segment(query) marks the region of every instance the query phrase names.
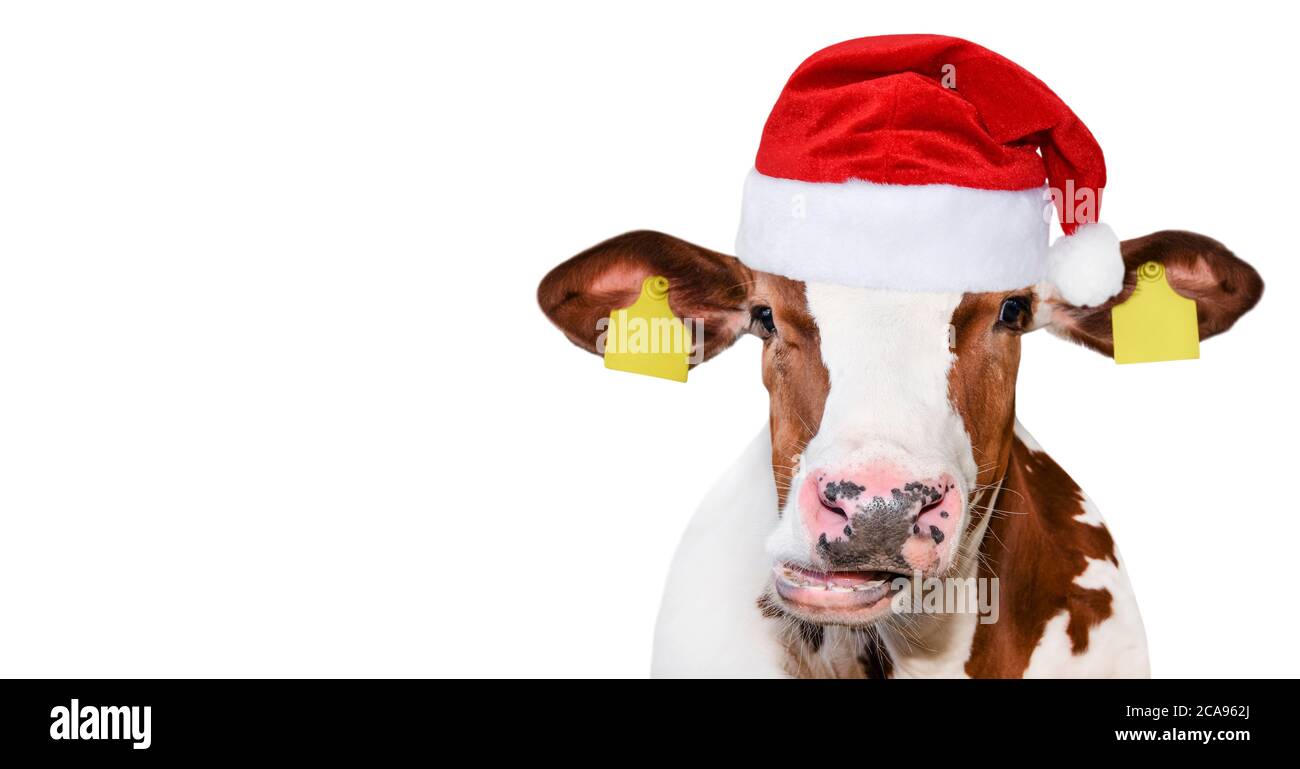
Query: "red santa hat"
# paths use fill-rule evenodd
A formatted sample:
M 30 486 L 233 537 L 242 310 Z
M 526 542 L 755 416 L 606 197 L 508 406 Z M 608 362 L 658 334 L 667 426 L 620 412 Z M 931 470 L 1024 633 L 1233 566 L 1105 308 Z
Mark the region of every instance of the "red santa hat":
M 1115 233 L 1097 221 L 1106 175 L 1103 154 L 1092 134 L 1056 94 L 1026 70 L 981 46 L 957 38 L 929 35 L 898 35 L 856 39 L 827 48 L 808 58 L 791 76 L 766 123 L 755 165 L 745 185 L 737 255 L 751 267 L 801 280 L 877 288 L 945 292 L 1012 290 L 1049 280 L 1067 301 L 1081 305 L 1098 305 L 1121 289 L 1124 270 Z M 1049 222 L 1058 216 L 1065 235 L 1049 248 Z

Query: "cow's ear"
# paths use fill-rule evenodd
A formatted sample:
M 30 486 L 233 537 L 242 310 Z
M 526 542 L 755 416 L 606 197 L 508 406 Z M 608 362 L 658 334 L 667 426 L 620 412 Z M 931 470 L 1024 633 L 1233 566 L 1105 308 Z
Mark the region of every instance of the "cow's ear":
M 1131 297 L 1136 284 L 1138 268 L 1147 261 L 1157 261 L 1163 265 L 1168 283 L 1178 294 L 1196 301 L 1200 338 L 1203 340 L 1227 330 L 1244 314 L 1255 306 L 1263 293 L 1263 282 L 1256 270 L 1236 256 L 1219 242 L 1205 236 L 1185 231 L 1161 231 L 1139 238 L 1123 241 L 1121 246 L 1126 272 L 1123 291 L 1097 307 L 1078 307 L 1065 302 L 1048 286 L 1044 287 L 1044 304 L 1049 313 L 1046 324 L 1050 331 L 1109 356 L 1113 356 L 1111 309 Z
M 669 304 L 678 318 L 702 320 L 703 361 L 728 347 L 751 326 L 749 299 L 755 283 L 754 274 L 734 257 L 711 251 L 665 234 L 651 231 L 636 231 L 622 234 L 590 248 L 554 268 L 539 284 L 538 301 L 544 313 L 575 344 L 594 353 L 601 328 L 598 324 L 614 310 L 632 305 L 639 295 L 645 278 L 659 274 L 669 279 Z

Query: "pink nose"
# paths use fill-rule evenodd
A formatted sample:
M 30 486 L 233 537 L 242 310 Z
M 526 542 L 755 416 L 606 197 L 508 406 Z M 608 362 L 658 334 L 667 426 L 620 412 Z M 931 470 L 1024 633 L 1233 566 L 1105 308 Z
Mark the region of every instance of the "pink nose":
M 909 563 L 914 559 L 906 556 L 922 545 L 940 555 L 955 529 L 962 510 L 962 503 L 953 478 L 946 473 L 931 478 L 918 478 L 885 465 L 868 465 L 846 468 L 819 468 L 810 473 L 800 490 L 799 509 L 817 554 L 827 566 L 850 568 L 855 565 L 846 561 L 861 559 L 879 564 L 900 558 Z

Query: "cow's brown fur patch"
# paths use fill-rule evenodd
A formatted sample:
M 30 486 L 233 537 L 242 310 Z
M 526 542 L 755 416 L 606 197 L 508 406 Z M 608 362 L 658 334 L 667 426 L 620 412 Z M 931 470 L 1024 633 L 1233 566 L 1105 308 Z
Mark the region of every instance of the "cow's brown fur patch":
M 804 283 L 762 273 L 759 279 L 753 303 L 772 307 L 778 333 L 764 340 L 763 363 L 763 381 L 770 394 L 770 427 L 772 439 L 772 464 L 778 495 L 778 510 L 784 505 L 798 457 L 819 428 L 830 385 L 828 372 L 821 358 L 819 330 L 809 311 Z
M 1074 654 L 1086 651 L 1090 630 L 1112 615 L 1112 596 L 1107 590 L 1082 588 L 1073 581 L 1087 569 L 1088 559 L 1105 559 L 1117 564 L 1112 537 L 1106 528 L 1075 519 L 1084 512 L 1082 491 L 1046 453 L 1033 451 L 1017 438 L 1012 438 L 1006 478 L 984 538 L 979 577 L 999 579 L 1001 607 L 999 622 L 978 625 L 965 671 L 973 677 L 1022 677 L 1049 621 L 1063 611 L 1069 614 L 1068 630 Z
M 954 311 L 952 319 L 956 339 L 955 360 L 949 374 L 949 398 L 961 417 L 972 444 L 972 452 L 979 471 L 975 482 L 981 487 L 991 486 L 1004 476 L 1008 460 L 1015 416 L 1015 391 L 1020 355 L 1020 333 L 1024 328 L 1010 328 L 997 323 L 1002 303 L 1010 297 L 1023 297 L 1029 305 L 1028 313 L 1032 313 L 1032 294 L 1025 292 L 967 293 Z M 972 515 L 972 522 L 978 522 L 978 516 Z

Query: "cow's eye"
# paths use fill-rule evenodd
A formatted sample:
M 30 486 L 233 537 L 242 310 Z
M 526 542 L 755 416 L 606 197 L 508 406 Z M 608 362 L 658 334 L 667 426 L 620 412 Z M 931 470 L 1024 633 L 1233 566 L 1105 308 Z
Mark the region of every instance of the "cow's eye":
M 776 333 L 776 327 L 772 309 L 767 306 L 757 306 L 752 309 L 751 313 L 753 321 L 768 335 Z
M 1013 296 L 1005 299 L 1000 308 L 998 321 L 1000 325 L 1013 329 L 1021 329 L 1026 325 L 1030 314 L 1030 303 L 1025 297 Z

